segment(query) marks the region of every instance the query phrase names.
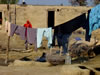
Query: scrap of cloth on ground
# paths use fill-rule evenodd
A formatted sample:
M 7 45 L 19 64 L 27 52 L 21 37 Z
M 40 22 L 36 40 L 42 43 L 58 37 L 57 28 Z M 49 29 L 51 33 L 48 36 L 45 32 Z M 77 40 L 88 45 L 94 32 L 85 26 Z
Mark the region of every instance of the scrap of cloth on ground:
M 96 30 L 96 29 L 100 28 L 100 4 L 91 9 L 89 16 L 89 35 L 91 35 L 92 31 Z
M 48 46 L 50 49 L 52 42 L 52 28 L 37 28 L 37 48 L 41 47 L 43 36 L 47 38 L 48 42 Z

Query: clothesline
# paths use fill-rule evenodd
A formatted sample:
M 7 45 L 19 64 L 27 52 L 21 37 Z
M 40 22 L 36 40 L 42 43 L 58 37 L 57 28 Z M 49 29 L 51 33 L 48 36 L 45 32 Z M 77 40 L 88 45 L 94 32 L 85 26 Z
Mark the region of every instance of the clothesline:
M 12 24 L 8 22 L 9 23 L 6 22 L 5 30 L 9 32 L 7 32 L 8 34 L 8 36 L 12 37 L 14 34 L 19 35 L 22 40 L 26 40 L 28 41 L 27 42 L 27 43 L 32 44 L 34 44 L 35 48 L 36 49 L 40 47 L 41 47 L 42 41 L 43 36 L 47 38 L 48 42 L 48 45 L 49 49 L 52 43 L 52 28 L 27 28 L 27 39 L 26 38 L 25 34 L 25 30 L 26 28 L 25 27 L 14 24 Z
M 90 41 L 92 31 L 97 29 L 100 28 L 100 24 L 99 19 L 100 21 L 100 14 L 99 16 L 100 10 L 99 11 L 100 5 L 97 5 L 97 6 L 92 9 L 91 8 L 90 14 L 88 11 L 88 16 L 86 19 L 86 13 L 84 13 L 81 15 L 67 22 L 65 22 L 65 23 L 58 26 L 54 27 L 54 38 L 56 37 L 58 41 L 59 46 L 63 46 L 63 49 L 67 49 L 65 45 L 67 42 L 67 47 L 68 45 L 68 39 L 70 34 L 77 29 L 81 27 L 84 27 L 82 28 L 86 29 L 86 33 L 85 38 L 86 36 L 86 41 Z M 36 49 L 40 47 L 41 47 L 43 35 L 44 36 L 47 38 L 48 42 L 48 46 L 49 48 L 54 45 L 51 44 L 55 42 L 52 42 L 53 39 L 51 38 L 53 38 L 52 33 L 52 28 L 27 28 L 27 39 L 26 39 L 25 34 L 25 27 L 13 24 L 10 23 L 6 21 L 6 25 L 5 28 L 8 34 L 8 36 L 12 37 L 15 33 L 16 34 L 20 36 L 22 40 L 26 40 L 28 40 L 26 41 L 30 44 L 34 44 L 35 48 Z

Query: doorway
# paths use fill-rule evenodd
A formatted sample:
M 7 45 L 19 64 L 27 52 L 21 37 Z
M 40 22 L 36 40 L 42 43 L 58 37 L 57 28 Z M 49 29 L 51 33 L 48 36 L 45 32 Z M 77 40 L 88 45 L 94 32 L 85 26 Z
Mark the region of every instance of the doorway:
M 0 12 L 0 24 L 2 24 L 2 12 Z
M 55 14 L 55 12 L 53 11 L 48 11 L 48 27 L 54 27 Z

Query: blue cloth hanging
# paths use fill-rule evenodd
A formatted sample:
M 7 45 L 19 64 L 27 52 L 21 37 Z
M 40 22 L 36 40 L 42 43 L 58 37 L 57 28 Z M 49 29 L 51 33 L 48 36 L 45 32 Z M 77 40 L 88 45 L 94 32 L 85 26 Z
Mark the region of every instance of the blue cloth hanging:
M 92 31 L 96 30 L 96 29 L 100 28 L 100 4 L 91 9 L 89 16 L 89 35 L 91 35 Z

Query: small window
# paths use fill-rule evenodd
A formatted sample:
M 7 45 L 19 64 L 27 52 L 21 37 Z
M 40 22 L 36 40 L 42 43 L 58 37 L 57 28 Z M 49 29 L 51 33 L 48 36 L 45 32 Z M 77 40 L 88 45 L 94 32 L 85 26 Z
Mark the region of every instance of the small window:
M 0 24 L 2 24 L 2 12 L 0 12 Z

